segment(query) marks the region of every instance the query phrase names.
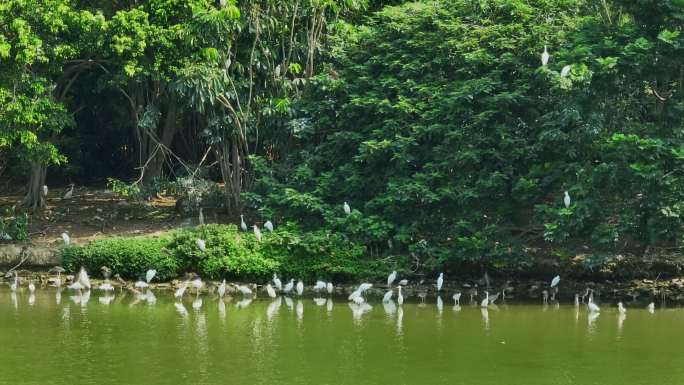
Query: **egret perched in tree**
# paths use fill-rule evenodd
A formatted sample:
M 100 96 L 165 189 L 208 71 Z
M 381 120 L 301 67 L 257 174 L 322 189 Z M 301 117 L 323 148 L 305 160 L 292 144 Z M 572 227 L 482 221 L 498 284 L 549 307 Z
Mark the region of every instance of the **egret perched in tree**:
M 253 225 L 253 231 L 257 241 L 260 242 L 261 242 L 262 236 L 261 232 L 258 227 L 257 225 Z
M 460 300 L 461 294 L 460 292 L 456 292 L 452 297 L 455 303 L 455 305 L 460 305 Z
M 489 304 L 489 295 L 487 291 L 485 291 L 485 295 L 486 295 L 485 299 L 482 300 L 480 306 L 482 308 L 487 308 Z
M 620 314 L 622 314 L 626 313 L 626 309 L 623 304 L 622 302 L 618 302 L 618 310 Z
M 61 237 L 65 245 L 65 246 L 69 246 L 70 242 L 70 238 L 68 234 L 65 232 L 64 231 L 61 235 Z
M 649 312 L 649 313 L 653 314 L 655 310 L 655 306 L 654 302 L 651 302 L 647 307 L 647 308 Z
M 560 276 L 558 275 L 554 277 L 551 282 L 551 286 L 549 287 L 553 288 L 559 284 L 560 280 Z
M 391 289 L 387 291 L 383 297 L 382 302 L 385 303 L 389 302 L 391 300 L 393 293 L 393 289 L 392 291 Z
M 89 277 L 86 271 L 82 266 L 79 272 L 77 282 L 85 289 L 90 290 L 91 288 Z
M 547 65 L 550 58 L 550 54 L 548 52 L 546 44 L 544 47 L 544 50 L 541 56 L 542 67 Z
M 270 284 L 267 284 L 266 286 L 266 290 L 270 298 L 275 298 L 276 296 L 276 292 Z
M 201 239 L 197 239 L 196 242 L 197 245 L 199 249 L 203 252 L 207 251 L 206 250 L 206 244 L 205 240 Z
M 387 285 L 388 287 L 392 285 L 392 284 L 395 280 L 397 276 L 397 272 L 396 271 L 392 271 L 391 275 L 390 273 L 387 279 Z
M 571 66 L 569 65 L 565 65 L 562 69 L 560 73 L 560 76 L 563 77 L 567 77 L 569 74 L 571 70 Z
M 205 224 L 204 221 L 203 208 L 200 207 L 199 212 L 199 225 L 203 225 Z
M 220 298 L 224 297 L 226 290 L 226 280 L 224 279 L 217 289 L 218 294 Z
M 284 286 L 283 291 L 285 293 L 290 293 L 292 290 L 294 286 L 294 279 L 291 279 L 290 282 L 289 282 Z
M 275 286 L 278 291 L 282 290 L 282 283 L 280 279 L 279 279 L 275 273 L 273 275 L 273 281 Z
M 63 197 L 63 199 L 71 199 L 73 195 L 74 186 L 73 182 L 71 185 L 70 183 L 70 188 L 65 194 Z
M 328 294 L 332 294 L 334 289 L 334 287 L 332 283 L 333 282 L 328 282 L 326 286 L 326 287 Z
M 402 287 L 400 286 L 398 286 L 397 304 L 402 305 L 404 301 L 404 298 L 402 294 Z
M 440 274 L 437 280 L 437 289 L 438 293 L 440 291 L 443 284 L 443 273 L 440 273 Z
M 244 220 L 244 216 L 242 214 L 240 215 L 241 221 L 241 225 L 240 223 L 241 230 L 246 232 L 248 229 L 246 224 Z
M 344 202 L 343 208 L 346 215 L 352 214 L 351 213 L 351 209 L 348 203 L 346 202 Z
M 320 281 L 317 281 L 313 288 L 313 290 L 318 291 L 325 290 L 326 288 L 326 283 L 322 281 L 318 280 Z
M 297 283 L 296 288 L 297 293 L 300 297 L 302 295 L 304 287 L 303 283 L 300 279 Z
M 571 199 L 569 194 L 568 191 L 564 191 L 564 204 L 566 208 L 570 208 L 569 207 L 571 203 Z
M 273 232 L 274 231 L 274 227 L 271 221 L 269 220 L 267 220 L 264 225 L 264 226 L 269 232 Z

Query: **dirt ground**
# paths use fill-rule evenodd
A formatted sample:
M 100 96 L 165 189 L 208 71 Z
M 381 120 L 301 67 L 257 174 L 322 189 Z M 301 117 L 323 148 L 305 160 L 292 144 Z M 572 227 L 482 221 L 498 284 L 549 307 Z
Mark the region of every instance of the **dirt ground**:
M 29 228 L 31 243 L 38 246 L 49 246 L 62 243 L 61 234 L 67 231 L 73 244 L 82 244 L 98 238 L 117 236 L 128 236 L 160 233 L 179 226 L 196 222 L 198 218 L 183 218 L 175 211 L 175 199 L 171 197 L 159 197 L 146 202 L 129 202 L 102 188 L 76 186 L 71 199 L 63 199 L 66 188 L 55 188 L 48 192 L 47 207 L 31 216 Z M 19 204 L 23 196 L 19 192 L 0 194 L 0 213 L 20 213 Z M 208 223 L 212 218 L 217 220 L 216 213 L 204 212 Z

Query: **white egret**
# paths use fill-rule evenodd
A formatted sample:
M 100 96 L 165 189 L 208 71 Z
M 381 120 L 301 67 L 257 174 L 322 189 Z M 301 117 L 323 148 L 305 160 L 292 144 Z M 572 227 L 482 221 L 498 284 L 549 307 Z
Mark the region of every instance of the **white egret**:
M 461 292 L 456 292 L 452 297 L 455 303 L 455 305 L 460 305 L 460 302 Z
M 191 283 L 192 287 L 196 289 L 196 296 L 200 295 L 199 294 L 199 292 L 203 285 L 203 283 L 200 277 L 196 277 Z
M 248 287 L 244 285 L 237 285 L 238 292 L 239 291 L 244 295 L 251 295 L 253 294 L 252 290 Z
M 28 289 L 30 293 L 34 293 L 36 288 L 35 287 L 34 283 L 31 281 L 30 280 L 28 287 Z
M 201 239 L 197 239 L 196 242 L 197 245 L 200 250 L 200 251 L 205 252 L 206 250 L 206 244 L 205 240 Z
M 397 304 L 402 305 L 404 301 L 404 298 L 402 294 L 402 287 L 400 286 L 398 286 Z
M 257 241 L 260 242 L 261 242 L 262 236 L 261 232 L 258 227 L 257 225 L 253 225 L 253 231 Z
M 590 313 L 596 313 L 600 312 L 600 308 L 593 302 L 593 297 L 591 296 L 590 295 L 589 300 L 587 305 Z
M 352 214 L 351 213 L 351 209 L 348 203 L 346 202 L 344 202 L 343 208 L 346 215 Z
M 440 273 L 440 274 L 437 280 L 437 289 L 438 293 L 440 291 L 443 284 L 443 273 Z
M 203 208 L 200 207 L 199 212 L 199 225 L 204 225 L 205 223 L 204 221 Z
M 97 287 L 98 290 L 107 292 L 108 291 L 114 291 L 114 287 L 108 282 L 104 282 Z
M 647 307 L 648 312 L 652 314 L 653 314 L 655 310 L 655 306 L 654 302 L 651 302 Z
M 63 199 L 71 199 L 73 195 L 74 185 L 75 184 L 70 184 L 70 188 L 65 194 L 63 197 Z
M 183 296 L 188 286 L 188 282 L 186 281 L 175 291 L 174 296 L 177 299 L 181 299 Z
M 332 294 L 334 289 L 334 287 L 332 283 L 333 282 L 328 282 L 326 286 L 326 287 L 328 294 Z
M 155 269 L 148 269 L 146 273 L 146 282 L 149 283 L 150 283 L 152 279 L 156 276 L 157 272 Z
M 15 277 L 14 281 L 10 284 L 10 288 L 12 292 L 16 292 L 16 291 L 18 287 L 18 276 L 16 272 L 14 273 Z
M 403 279 L 398 282 L 398 284 L 401 286 L 406 286 L 408 284 L 408 280 L 407 279 Z
M 297 283 L 296 288 L 297 293 L 300 297 L 302 295 L 304 287 L 303 283 L 300 279 Z
M 387 286 L 389 287 L 395 280 L 397 276 L 397 272 L 396 271 L 392 271 L 391 275 L 390 273 L 387 279 Z
M 267 220 L 264 224 L 264 228 L 266 228 L 269 232 L 273 232 L 274 231 L 274 227 L 271 221 L 269 220 Z
M 266 290 L 270 298 L 275 298 L 276 296 L 276 292 L 270 284 L 267 284 L 266 286 Z
M 65 232 L 64 231 L 61 235 L 61 237 L 65 245 L 65 246 L 69 246 L 70 242 L 70 238 L 68 234 Z
M 362 296 L 358 295 L 359 296 L 355 296 L 352 300 L 355 304 L 359 305 L 365 302 L 365 300 Z
M 84 289 L 80 282 L 76 281 L 67 287 L 68 289 L 75 290 L 79 290 L 79 291 Z
M 361 296 L 362 293 L 361 290 L 357 289 L 348 296 L 348 300 L 351 301 L 355 300 L 353 299 L 360 296 Z
M 290 282 L 289 282 L 284 286 L 283 291 L 285 294 L 290 293 L 294 287 L 294 279 L 291 279 Z
M 371 288 L 372 288 L 373 284 L 369 283 L 363 283 L 359 285 L 358 290 L 362 293 Z
M 387 291 L 383 297 L 382 302 L 385 303 L 389 302 L 391 300 L 393 293 L 393 289 L 392 291 L 391 289 Z
M 565 65 L 562 69 L 560 73 L 560 76 L 563 77 L 567 77 L 569 74 L 571 70 L 571 66 L 569 65 Z
M 495 293 L 494 295 L 490 296 L 489 297 L 489 304 L 494 305 L 500 294 L 501 293 Z
M 550 54 L 548 52 L 546 44 L 544 47 L 544 50 L 541 56 L 542 67 L 547 65 L 550 58 Z
M 246 232 L 248 229 L 246 224 L 244 220 L 244 216 L 242 214 L 240 215 L 241 221 L 240 225 L 241 229 L 241 230 Z
M 571 199 L 569 194 L 568 191 L 564 191 L 564 198 L 563 203 L 564 201 L 564 206 L 568 209 L 571 204 Z
M 62 283 L 61 278 L 61 273 L 65 272 L 65 269 L 60 266 L 56 266 L 49 270 L 49 273 L 57 273 L 58 277 L 55 279 L 54 280 L 54 284 L 56 287 L 60 287 Z
M 82 266 L 81 268 L 78 275 L 78 281 L 84 289 L 90 290 L 91 286 L 90 282 L 89 277 L 86 271 Z
M 224 297 L 226 290 L 226 280 L 224 279 L 217 289 L 218 294 L 220 298 Z
M 42 191 L 42 193 L 43 197 L 47 197 L 48 193 L 48 186 L 46 185 L 44 185 Z
M 136 283 L 135 281 L 134 287 L 138 289 L 144 289 L 150 286 L 149 285 L 147 282 L 143 281 L 137 281 Z
M 620 314 L 622 314 L 626 313 L 626 309 L 623 304 L 622 302 L 618 302 L 618 310 Z
M 320 281 L 317 281 L 313 288 L 313 290 L 318 291 L 325 290 L 326 288 L 326 283 L 322 281 L 318 280 Z
M 280 291 L 281 289 L 282 291 L 282 283 L 280 279 L 279 279 L 275 273 L 273 275 L 273 281 L 276 289 Z
M 550 287 L 553 288 L 559 284 L 560 280 L 560 276 L 558 275 L 552 279 Z
M 480 306 L 482 308 L 487 308 L 489 305 L 489 294 L 486 290 L 485 292 L 486 298 L 481 301 Z

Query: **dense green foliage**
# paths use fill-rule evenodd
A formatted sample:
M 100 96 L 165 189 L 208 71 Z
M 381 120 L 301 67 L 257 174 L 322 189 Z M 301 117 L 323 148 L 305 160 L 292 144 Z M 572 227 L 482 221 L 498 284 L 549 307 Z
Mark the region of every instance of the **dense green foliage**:
M 353 274 L 400 266 L 416 271 L 496 268 L 521 272 L 532 258 L 548 257 L 566 263 L 578 255 L 592 267 L 619 255 L 647 256 L 681 254 L 684 210 L 684 79 L 684 6 L 680 1 L 574 0 L 293 1 L 146 1 L 9 0 L 0 4 L 0 170 L 9 162 L 15 178 L 23 174 L 29 183 L 27 204 L 38 208 L 47 165 L 69 165 L 53 173 L 56 177 L 117 177 L 134 181 L 129 184 L 110 179 L 116 191 L 131 197 L 147 197 L 161 190 L 182 197 L 189 207 L 220 206 L 232 213 L 297 225 L 284 227 L 259 245 L 230 226 L 219 231 L 211 226 L 176 233 L 167 241 L 180 270 L 193 268 L 211 276 L 262 276 L 273 270 L 294 275 Z M 205 255 L 197 255 L 193 238 L 205 236 L 211 246 Z M 350 216 L 341 210 L 345 200 L 353 207 Z M 551 55 L 548 64 L 541 65 L 544 49 Z M 563 203 L 565 190 L 572 199 L 568 208 Z
M 235 225 L 207 225 L 194 228 L 180 229 L 160 238 L 141 237 L 133 238 L 115 238 L 95 241 L 83 246 L 73 246 L 65 248 L 62 253 L 64 266 L 72 272 L 83 266 L 93 272 L 98 272 L 101 266 L 107 266 L 114 273 L 126 278 L 138 279 L 147 269 L 156 268 L 161 280 L 179 276 L 186 272 L 197 272 L 205 277 L 214 279 L 225 278 L 268 278 L 275 272 L 287 277 L 302 279 L 333 279 L 337 282 L 357 278 L 377 278 L 385 276 L 391 270 L 402 266 L 382 264 L 376 261 L 368 261 L 364 256 L 364 248 L 348 241 L 342 236 L 323 231 L 304 233 L 293 225 L 284 225 L 273 233 L 264 234 L 262 242 L 257 242 L 253 234 L 240 232 Z M 206 251 L 202 252 L 197 245 L 198 238 L 206 241 Z

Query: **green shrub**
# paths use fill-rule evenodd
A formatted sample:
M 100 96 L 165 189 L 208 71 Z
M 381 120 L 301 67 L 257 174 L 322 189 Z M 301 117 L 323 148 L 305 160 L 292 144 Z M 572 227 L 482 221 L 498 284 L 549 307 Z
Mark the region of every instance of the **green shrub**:
M 177 275 L 180 267 L 178 261 L 173 255 L 162 250 L 169 240 L 162 238 L 111 238 L 113 239 L 98 240 L 83 246 L 73 246 L 65 248 L 62 253 L 63 266 L 69 271 L 75 271 L 82 266 L 92 273 L 98 272 L 103 265 L 111 269 L 112 274 L 120 274 L 123 278 L 132 279 L 141 278 L 148 269 L 156 269 L 158 279 L 163 280 L 171 279 Z
M 6 220 L 0 217 L 0 242 L 4 241 L 13 242 L 24 242 L 29 240 L 28 225 L 28 215 L 24 213 L 20 215 L 14 216 Z

